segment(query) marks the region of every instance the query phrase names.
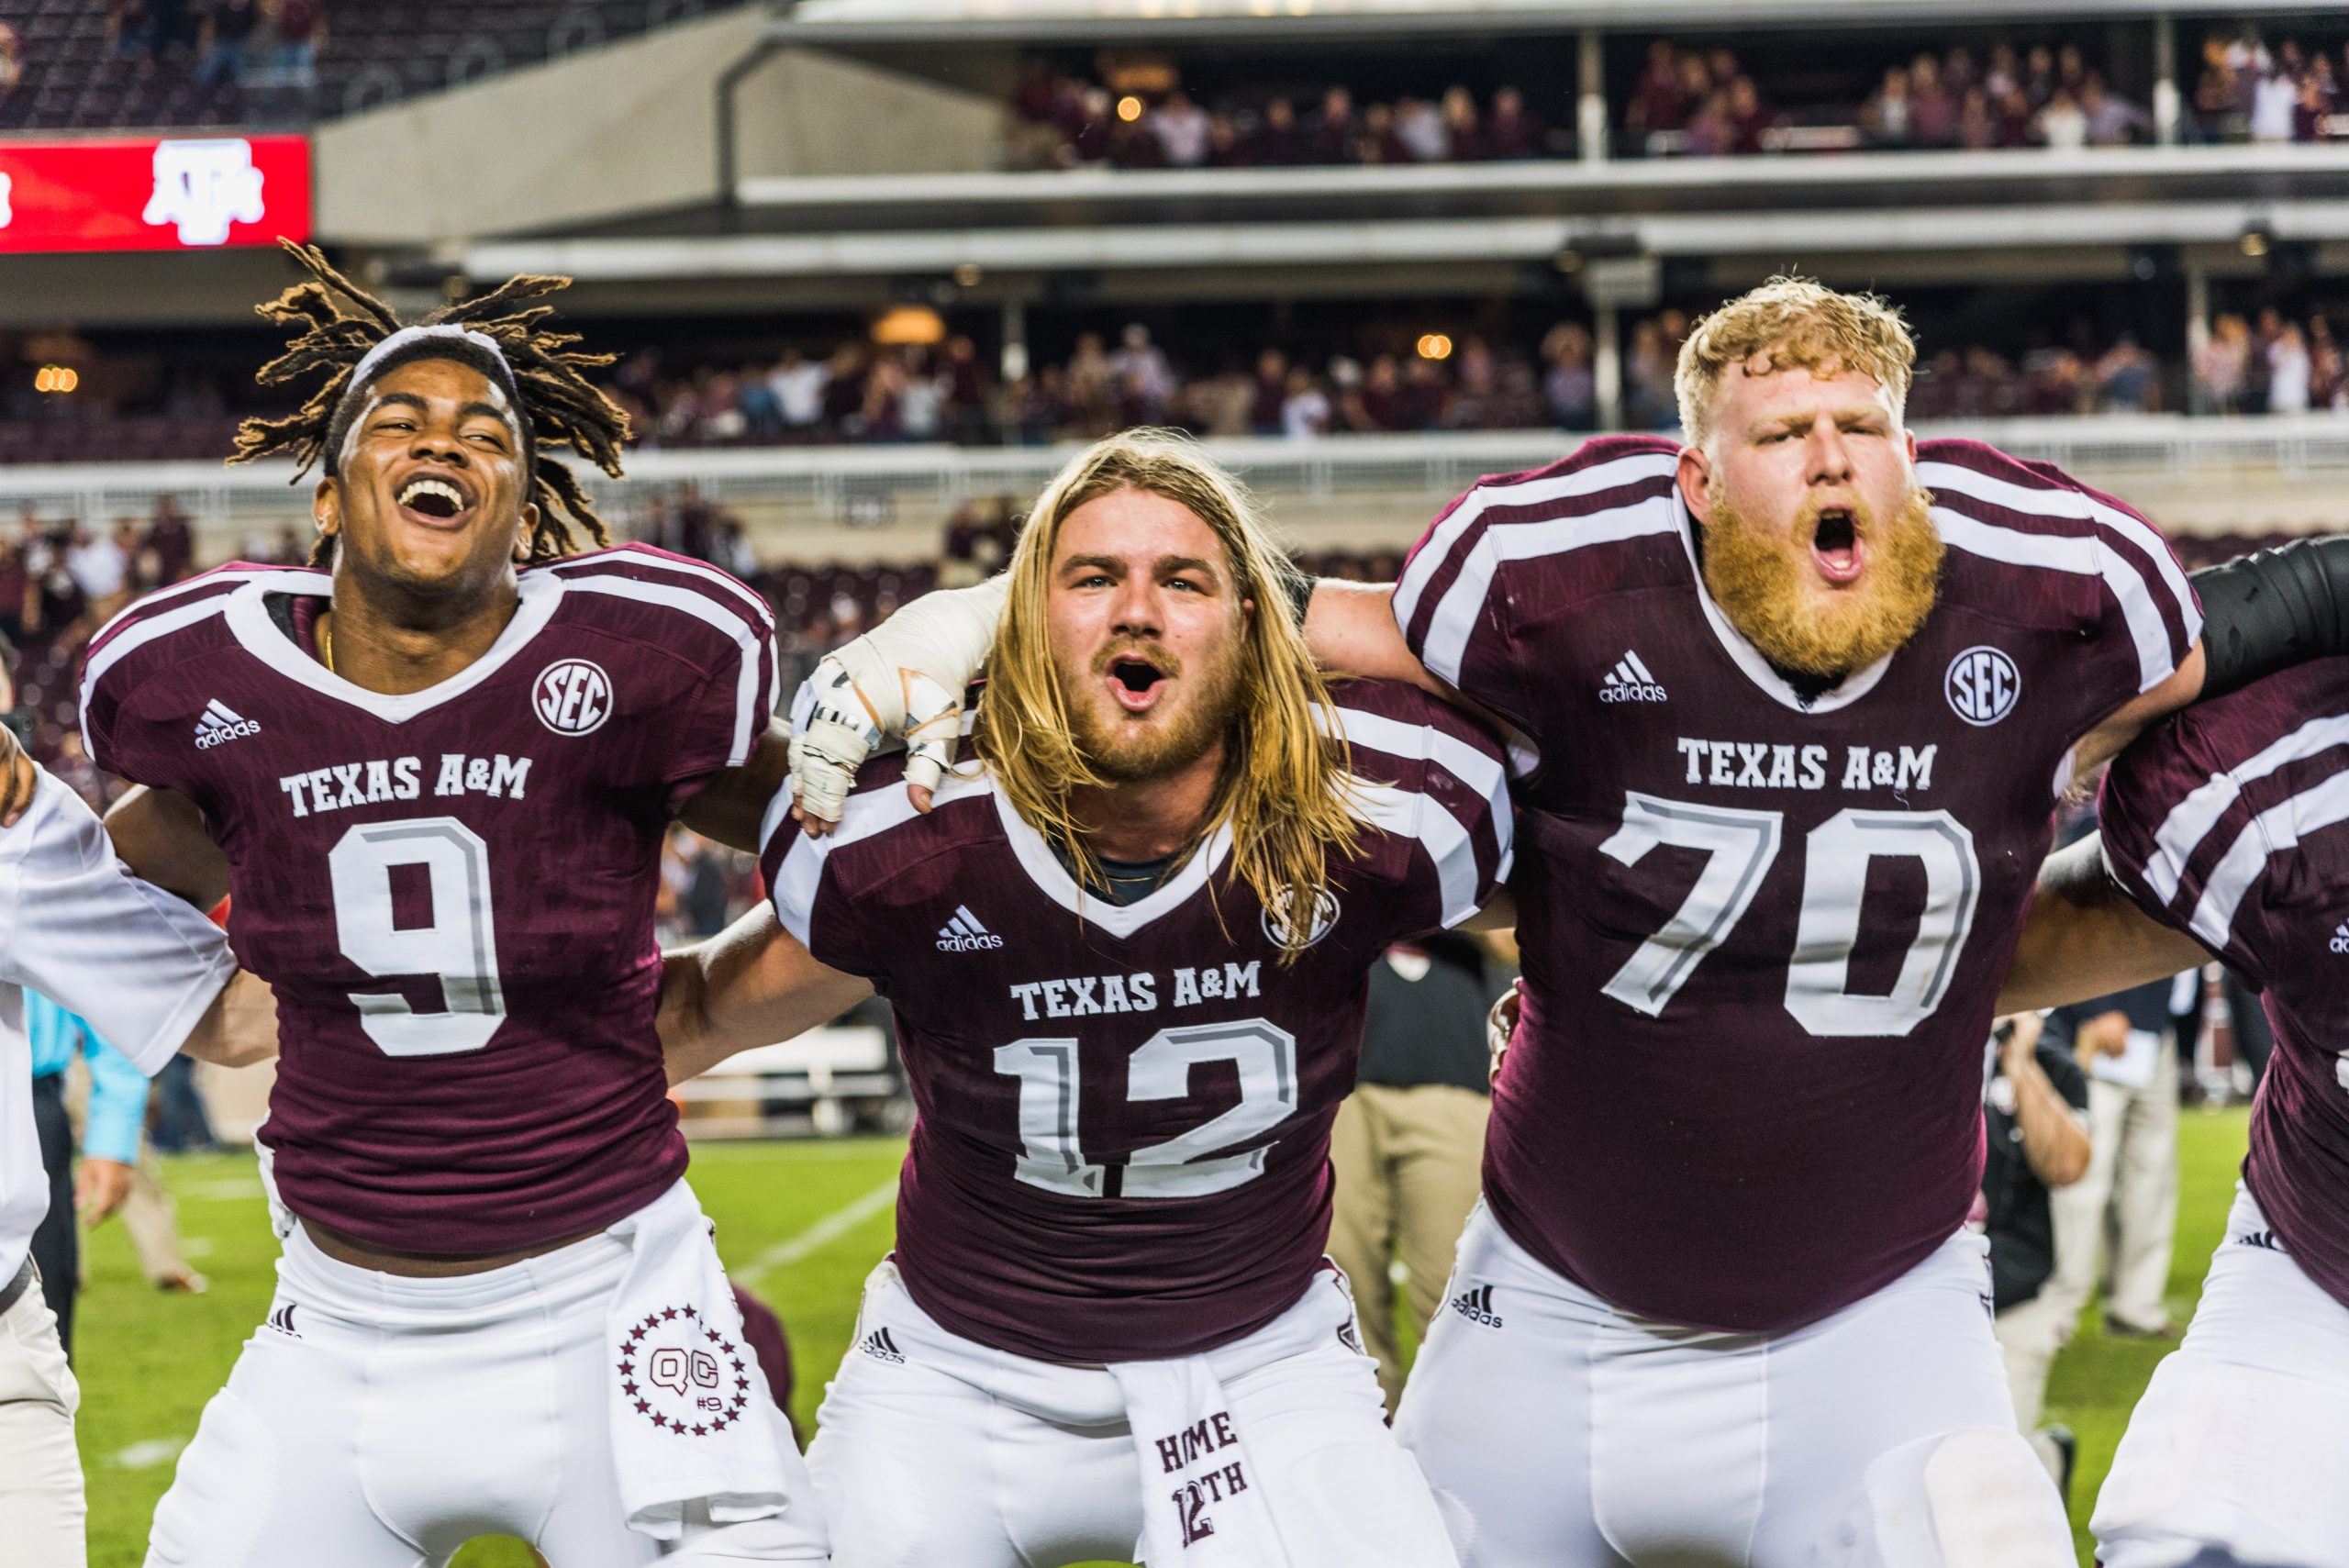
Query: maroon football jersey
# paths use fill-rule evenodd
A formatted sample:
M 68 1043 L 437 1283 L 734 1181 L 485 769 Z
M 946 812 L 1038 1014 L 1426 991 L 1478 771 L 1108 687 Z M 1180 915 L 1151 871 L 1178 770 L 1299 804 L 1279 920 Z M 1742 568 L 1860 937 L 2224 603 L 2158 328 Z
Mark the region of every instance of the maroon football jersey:
M 1330 1219 L 1329 1129 L 1355 1078 L 1369 966 L 1391 942 L 1465 919 L 1506 876 L 1511 834 L 1498 746 L 1459 714 L 1408 687 L 1365 683 L 1339 686 L 1337 699 L 1368 827 L 1309 912 L 1269 911 L 1228 870 L 1230 833 L 1219 830 L 1155 892 L 1124 906 L 1085 896 L 1052 849 L 978 771 L 949 777 L 930 815 L 915 815 L 901 786 L 902 760 L 867 768 L 835 834 L 811 841 L 774 810 L 763 862 L 782 922 L 825 964 L 870 978 L 891 1001 L 918 1114 L 897 1199 L 897 1260 L 918 1304 L 954 1332 L 1006 1351 L 1057 1362 L 1102 1362 L 1190 1354 L 1246 1336 L 1296 1303 L 1320 1265 Z M 1286 964 L 1275 931 L 1306 918 L 1312 944 Z
M 2198 939 L 2262 988 L 2277 1046 L 2254 1104 L 2244 1176 L 2273 1229 L 2306 1273 L 2335 1298 L 2349 1306 L 2349 660 L 2331 659 L 2296 668 L 2179 715 L 2143 737 L 2116 762 L 2104 788 L 2101 820 L 2107 862 L 2150 915 Z
M 1394 601 L 1397 620 L 1426 665 L 1522 732 L 1511 750 L 1524 862 L 1516 881 L 1526 994 L 1520 1029 L 1497 1084 L 1485 1173 L 1488 1203 L 1508 1233 L 1547 1264 L 1625 1310 L 1723 1331 L 1778 1331 L 1818 1319 L 1900 1276 L 1958 1229 L 1980 1177 L 1980 1055 L 2075 742 L 2106 716 L 2171 674 L 2199 635 L 2199 606 L 2153 528 L 2118 502 L 1973 442 L 1923 442 L 1920 472 L 1947 550 L 1937 606 L 1908 645 L 1813 700 L 1794 690 L 1731 625 L 1701 586 L 1691 520 L 1673 484 L 1677 446 L 1653 438 L 1610 438 L 1546 469 L 1485 481 L 1440 517 L 1409 559 Z
M 230 565 L 149 597 L 93 639 L 84 678 L 84 730 L 102 767 L 195 800 L 232 866 L 230 938 L 239 961 L 275 987 L 282 1055 L 263 1137 L 281 1198 L 295 1212 L 375 1246 L 411 1253 L 482 1254 L 532 1247 L 607 1224 L 658 1196 L 686 1165 L 653 1021 L 660 967 L 652 924 L 662 835 L 674 806 L 718 770 L 745 761 L 774 706 L 776 665 L 770 613 L 756 595 L 721 572 L 634 545 L 525 570 L 517 614 L 484 656 L 448 681 L 410 695 L 381 695 L 340 678 L 281 628 L 273 595 L 325 604 L 328 573 Z

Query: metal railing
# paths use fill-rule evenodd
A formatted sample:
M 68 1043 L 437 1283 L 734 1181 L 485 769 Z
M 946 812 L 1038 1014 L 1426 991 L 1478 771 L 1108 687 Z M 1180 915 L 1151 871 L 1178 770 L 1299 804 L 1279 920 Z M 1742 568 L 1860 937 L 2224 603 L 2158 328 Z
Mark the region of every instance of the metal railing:
M 715 500 L 803 509 L 850 527 L 887 521 L 898 508 L 949 507 L 965 499 L 1034 494 L 1074 447 L 954 447 L 937 444 L 640 450 L 630 455 L 626 480 L 595 482 L 597 495 L 622 506 L 689 483 Z M 2294 479 L 2349 468 L 2349 415 L 2321 414 L 2234 418 L 2192 418 L 2176 415 L 2037 418 L 1923 428 L 1919 434 L 1981 439 L 2012 454 L 2086 473 L 2181 476 L 2222 471 Z M 1264 494 L 1319 500 L 1351 495 L 1450 496 L 1485 474 L 1539 466 L 1564 456 L 1586 437 L 1556 429 L 1490 432 L 1208 440 L 1203 446 Z M 144 513 L 161 497 L 173 496 L 201 526 L 215 528 L 307 518 L 309 488 L 289 485 L 290 464 L 270 463 L 233 469 L 207 462 L 0 467 L 0 510 L 69 513 L 95 521 Z

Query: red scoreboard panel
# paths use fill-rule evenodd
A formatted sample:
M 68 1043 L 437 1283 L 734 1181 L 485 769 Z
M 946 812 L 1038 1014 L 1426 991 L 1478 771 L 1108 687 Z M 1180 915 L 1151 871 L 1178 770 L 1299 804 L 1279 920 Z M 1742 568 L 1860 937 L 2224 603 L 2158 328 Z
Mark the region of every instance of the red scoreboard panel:
M 310 148 L 301 136 L 223 136 L 0 142 L 0 253 L 203 249 L 273 245 L 281 238 L 307 239 L 311 223 Z

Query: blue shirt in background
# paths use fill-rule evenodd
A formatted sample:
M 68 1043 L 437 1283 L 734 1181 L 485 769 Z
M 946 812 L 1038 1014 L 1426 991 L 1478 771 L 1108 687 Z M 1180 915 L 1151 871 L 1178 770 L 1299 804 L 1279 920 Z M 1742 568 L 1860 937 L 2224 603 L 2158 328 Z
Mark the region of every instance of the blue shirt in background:
M 26 1029 L 30 1041 L 32 1073 L 35 1080 L 64 1073 L 77 1051 L 86 1055 L 92 1085 L 81 1150 L 83 1157 L 110 1160 L 130 1165 L 138 1162 L 150 1082 L 129 1060 L 101 1038 L 84 1019 L 28 988 L 24 993 Z

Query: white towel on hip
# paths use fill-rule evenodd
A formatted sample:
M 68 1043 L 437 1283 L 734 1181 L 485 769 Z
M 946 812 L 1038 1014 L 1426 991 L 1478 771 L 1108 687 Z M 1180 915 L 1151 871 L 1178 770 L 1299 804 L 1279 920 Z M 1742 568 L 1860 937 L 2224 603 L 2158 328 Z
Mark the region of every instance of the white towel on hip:
M 1108 1370 L 1123 1393 L 1141 1469 L 1144 1525 L 1141 1548 L 1147 1568 L 1288 1568 L 1288 1562 L 1219 1380 L 1203 1354 L 1186 1357 L 1108 1364 Z
M 706 1502 L 711 1523 L 724 1524 L 776 1515 L 791 1506 L 797 1454 L 786 1462 L 765 1378 L 746 1340 L 731 1290 L 712 1241 L 713 1228 L 682 1180 L 661 1198 L 609 1229 L 633 1249 L 629 1269 L 614 1295 L 607 1323 L 614 1374 L 609 1409 L 622 1508 L 629 1528 L 663 1542 L 679 1538 L 688 1503 Z

